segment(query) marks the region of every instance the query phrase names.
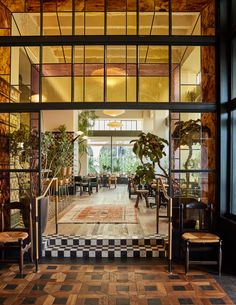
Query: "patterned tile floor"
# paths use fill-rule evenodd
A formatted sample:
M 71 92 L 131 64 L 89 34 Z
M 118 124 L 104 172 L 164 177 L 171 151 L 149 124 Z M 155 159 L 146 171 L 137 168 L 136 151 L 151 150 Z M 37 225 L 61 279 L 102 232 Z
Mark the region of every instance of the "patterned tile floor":
M 124 263 L 119 262 L 107 263 L 102 262 L 91 264 L 87 263 L 75 264 L 63 263 L 59 264 L 55 263 L 40 264 L 40 271 L 34 274 L 32 266 L 25 266 L 24 275 L 22 276 L 18 274 L 18 265 L 13 265 L 9 267 L 3 266 L 0 271 L 0 304 L 15 305 L 27 304 L 46 305 L 57 305 L 61 304 L 72 305 L 186 305 L 209 305 L 234 304 L 218 282 L 218 280 L 208 273 L 196 270 L 191 272 L 185 276 L 182 266 L 174 266 L 174 274 L 168 274 L 165 265 L 152 260 L 149 264 L 128 262 Z

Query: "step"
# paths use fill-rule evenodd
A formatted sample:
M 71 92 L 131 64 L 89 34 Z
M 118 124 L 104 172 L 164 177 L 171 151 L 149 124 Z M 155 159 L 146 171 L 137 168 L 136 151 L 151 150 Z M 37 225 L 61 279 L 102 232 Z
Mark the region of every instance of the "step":
M 162 234 L 155 234 L 157 235 L 143 237 L 133 236 L 117 238 L 112 237 L 90 236 L 92 237 L 86 236 L 56 235 L 50 235 L 43 238 L 43 256 L 48 258 L 55 257 L 76 258 L 74 257 L 83 258 L 117 258 L 140 257 L 144 258 L 159 257 L 164 258 L 167 254 L 166 248 L 167 242 L 167 236 Z

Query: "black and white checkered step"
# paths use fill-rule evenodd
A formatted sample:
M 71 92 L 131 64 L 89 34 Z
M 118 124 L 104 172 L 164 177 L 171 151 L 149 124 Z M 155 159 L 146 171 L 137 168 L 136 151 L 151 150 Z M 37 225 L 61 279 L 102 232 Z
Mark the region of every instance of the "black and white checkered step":
M 43 256 L 49 258 L 53 257 L 78 258 L 118 258 L 139 257 L 144 258 L 159 257 L 164 258 L 167 254 L 167 236 L 160 234 L 146 237 L 139 237 L 135 236 L 126 238 L 110 238 L 92 237 L 88 237 L 65 235 L 50 235 L 43 238 Z

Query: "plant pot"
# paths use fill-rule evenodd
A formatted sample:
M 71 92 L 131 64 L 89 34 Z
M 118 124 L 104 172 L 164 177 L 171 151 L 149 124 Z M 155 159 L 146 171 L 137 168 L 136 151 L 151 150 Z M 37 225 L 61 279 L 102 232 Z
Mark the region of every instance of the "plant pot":
M 41 230 L 43 234 L 44 232 L 45 231 L 48 219 L 48 215 L 49 201 L 49 196 L 42 198 L 40 202 L 40 214 Z

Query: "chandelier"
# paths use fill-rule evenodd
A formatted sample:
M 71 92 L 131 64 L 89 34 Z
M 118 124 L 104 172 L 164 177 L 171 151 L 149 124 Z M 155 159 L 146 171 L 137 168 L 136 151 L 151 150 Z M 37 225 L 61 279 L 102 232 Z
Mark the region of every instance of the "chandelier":
M 106 125 L 112 128 L 118 128 L 122 127 L 122 123 L 117 121 L 112 121 L 110 122 Z
M 125 110 L 121 110 L 117 109 L 118 110 L 114 109 L 110 109 L 112 110 L 103 110 L 103 113 L 110 116 L 115 117 L 121 115 L 125 113 Z

